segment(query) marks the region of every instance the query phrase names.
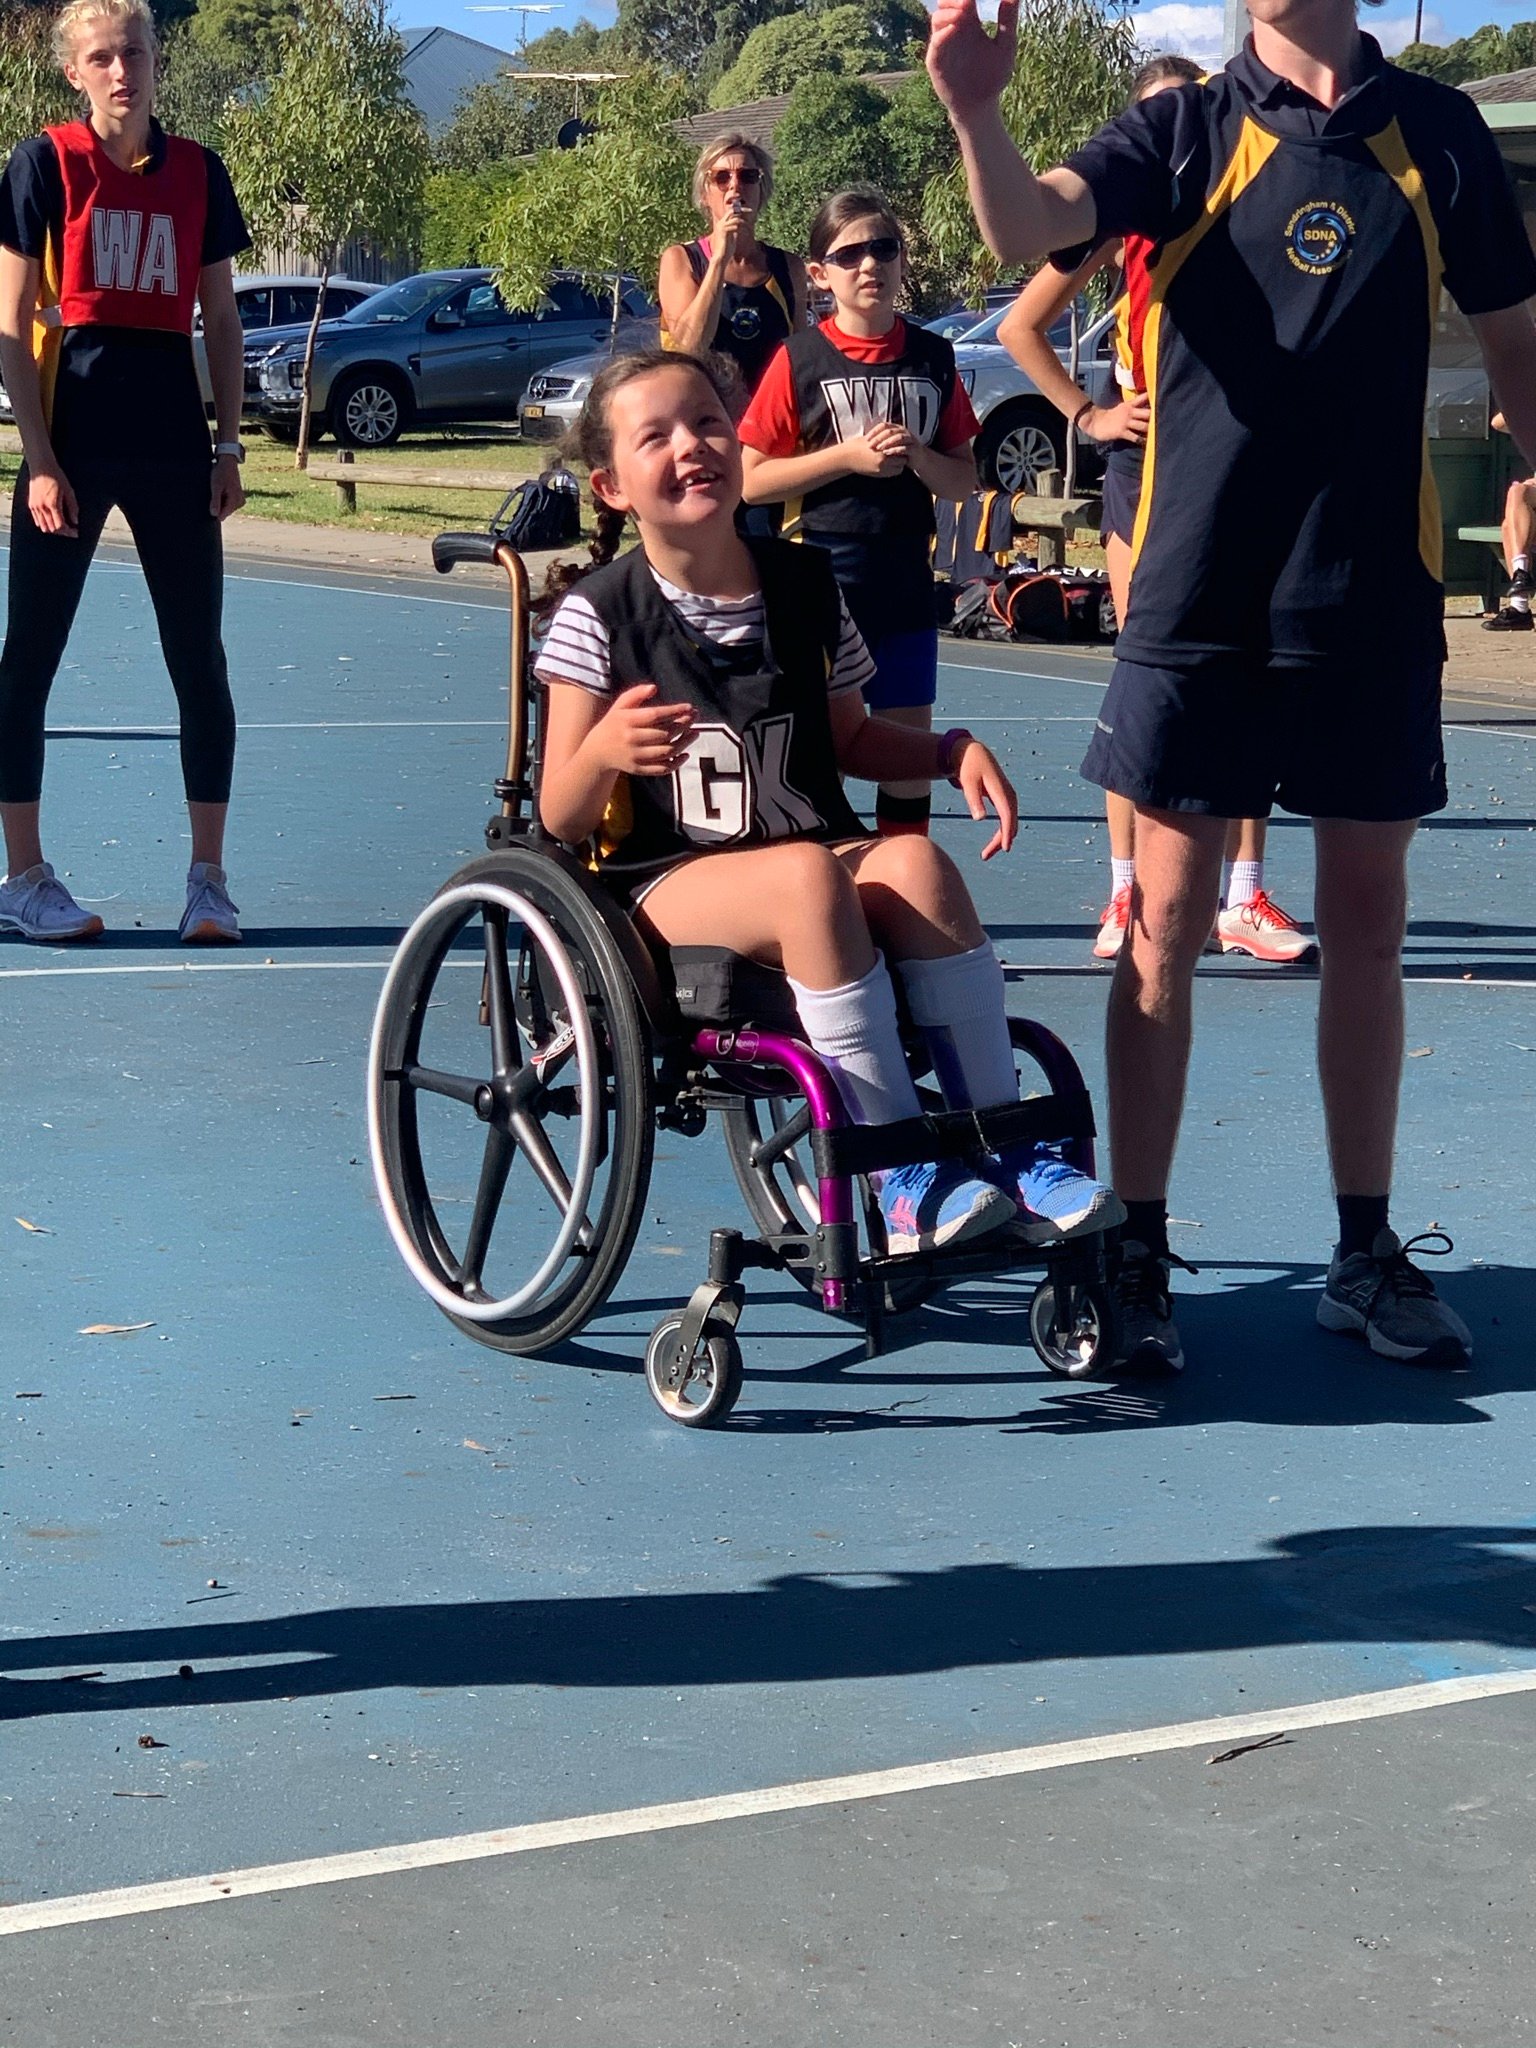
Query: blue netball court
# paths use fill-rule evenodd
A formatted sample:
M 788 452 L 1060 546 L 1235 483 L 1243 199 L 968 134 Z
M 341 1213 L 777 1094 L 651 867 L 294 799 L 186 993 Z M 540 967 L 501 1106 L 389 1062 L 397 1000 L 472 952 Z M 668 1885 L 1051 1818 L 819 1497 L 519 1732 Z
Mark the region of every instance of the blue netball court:
M 727 1428 L 685 1434 L 660 1417 L 639 1374 L 646 1334 L 701 1278 L 709 1229 L 744 1219 L 719 1139 L 665 1133 L 633 1261 L 608 1310 L 554 1358 L 519 1360 L 476 1347 L 415 1289 L 384 1231 L 368 1161 L 362 1081 L 372 1012 L 394 941 L 435 886 L 480 846 L 503 737 L 507 618 L 492 582 L 375 581 L 250 564 L 228 584 L 228 635 L 242 728 L 229 868 L 248 939 L 239 953 L 187 956 L 174 942 L 187 854 L 169 695 L 138 570 L 103 558 L 52 703 L 46 819 L 51 858 L 110 929 L 90 951 L 0 945 L 0 1353 L 7 1369 L 0 1678 L 0 2042 L 26 2048 L 140 2043 L 933 2045 L 1512 2042 L 1529 2034 L 1536 1993 L 1525 1893 L 1536 1682 L 1536 1285 L 1531 1144 L 1536 1083 L 1536 713 L 1488 696 L 1449 706 L 1452 804 L 1417 841 L 1397 1227 L 1455 1237 L 1440 1283 L 1475 1331 L 1471 1375 L 1413 1374 L 1313 1326 L 1333 1220 L 1312 1067 L 1312 976 L 1213 959 L 1201 972 L 1191 1097 L 1173 1196 L 1188 1375 L 1167 1386 L 1053 1380 L 1028 1347 L 1023 1289 L 979 1283 L 915 1313 L 876 1361 L 787 1281 L 754 1274 L 742 1327 L 747 1389 Z M 1107 871 L 1095 795 L 1074 774 L 1108 669 L 1098 656 L 949 645 L 940 710 L 986 736 L 1019 783 L 1025 824 L 1012 857 L 979 867 L 979 836 L 946 791 L 938 831 L 968 865 L 1019 1009 L 1054 1026 L 1080 1055 L 1100 1104 L 1105 970 L 1088 959 Z M 1298 912 L 1310 903 L 1310 835 L 1276 822 L 1269 887 Z

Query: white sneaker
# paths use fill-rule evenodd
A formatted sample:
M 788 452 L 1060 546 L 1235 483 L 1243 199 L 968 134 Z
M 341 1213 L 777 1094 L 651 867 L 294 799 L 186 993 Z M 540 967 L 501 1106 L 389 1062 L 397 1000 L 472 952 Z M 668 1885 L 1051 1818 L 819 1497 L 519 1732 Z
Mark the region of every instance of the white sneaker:
M 80 906 L 46 861 L 0 883 L 0 930 L 12 930 L 31 940 L 61 942 L 86 940 L 100 936 L 104 929 L 102 918 Z
M 226 871 L 219 865 L 196 861 L 189 870 L 186 908 L 178 928 L 182 944 L 235 944 L 241 941 L 236 906 L 228 895 Z

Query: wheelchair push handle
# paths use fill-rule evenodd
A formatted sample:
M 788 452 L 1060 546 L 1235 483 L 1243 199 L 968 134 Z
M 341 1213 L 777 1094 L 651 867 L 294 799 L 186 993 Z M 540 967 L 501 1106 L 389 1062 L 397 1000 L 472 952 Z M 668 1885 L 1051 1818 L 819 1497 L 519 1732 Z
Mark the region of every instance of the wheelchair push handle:
M 528 754 L 529 699 L 527 666 L 530 638 L 530 589 L 526 567 L 519 553 L 494 531 L 449 531 L 433 537 L 432 560 L 439 574 L 448 574 L 455 565 L 467 563 L 501 567 L 508 579 L 510 616 L 508 739 L 505 773 L 495 786 L 505 820 L 519 819 L 523 802 L 533 794 L 525 785 Z
M 441 574 L 448 574 L 454 566 L 465 563 L 493 566 L 497 564 L 500 544 L 494 534 L 482 530 L 443 532 L 432 540 L 433 567 Z

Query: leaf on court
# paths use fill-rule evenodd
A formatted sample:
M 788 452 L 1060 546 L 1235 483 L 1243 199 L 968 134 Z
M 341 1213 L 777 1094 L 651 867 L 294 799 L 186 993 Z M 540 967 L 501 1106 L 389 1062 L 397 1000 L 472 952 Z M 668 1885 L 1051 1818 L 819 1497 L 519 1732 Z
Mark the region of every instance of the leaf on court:
M 471 1439 L 464 1439 L 462 1447 L 481 1453 L 490 1455 L 490 1448 Z
M 1431 1045 L 1418 1048 L 1410 1049 L 1405 1056 L 1411 1058 L 1419 1058 L 1431 1056 L 1435 1050 Z
M 22 1216 L 17 1216 L 13 1219 L 22 1229 L 32 1234 L 54 1234 L 52 1230 L 44 1226 L 40 1226 Z
M 78 1333 L 83 1335 L 100 1336 L 110 1335 L 119 1336 L 136 1333 L 154 1327 L 153 1320 L 126 1324 L 112 1323 L 97 1323 L 82 1327 Z

